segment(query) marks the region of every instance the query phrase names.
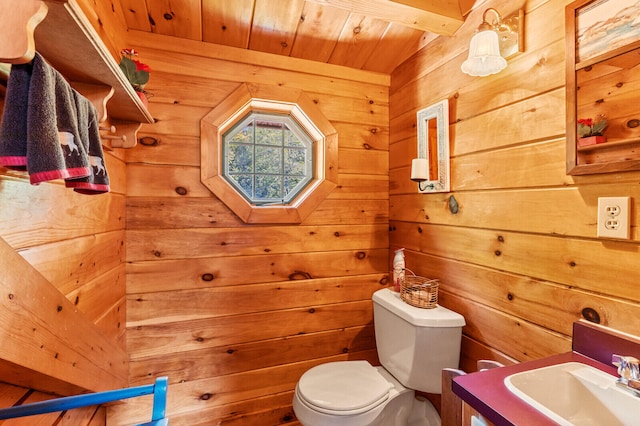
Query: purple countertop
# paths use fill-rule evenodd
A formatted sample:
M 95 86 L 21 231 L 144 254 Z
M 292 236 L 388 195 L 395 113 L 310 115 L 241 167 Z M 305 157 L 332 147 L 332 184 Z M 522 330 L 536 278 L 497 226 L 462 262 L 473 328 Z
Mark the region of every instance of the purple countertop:
M 504 384 L 504 379 L 511 374 L 567 362 L 578 362 L 593 366 L 609 374 L 617 375 L 616 368 L 610 364 L 612 354 L 631 355 L 640 358 L 640 340 L 636 337 L 583 321 L 574 323 L 573 334 L 573 352 L 555 355 L 540 359 L 455 377 L 452 386 L 454 393 L 497 426 L 515 425 L 520 426 L 532 426 L 555 425 L 556 423 L 521 400 L 509 391 Z

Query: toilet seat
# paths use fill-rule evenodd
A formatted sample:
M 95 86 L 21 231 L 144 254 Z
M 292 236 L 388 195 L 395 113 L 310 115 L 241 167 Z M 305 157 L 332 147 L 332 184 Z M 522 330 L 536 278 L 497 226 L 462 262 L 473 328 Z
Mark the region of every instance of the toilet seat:
M 357 414 L 368 411 L 385 402 L 389 397 L 389 391 L 393 388 L 393 384 L 386 380 L 375 367 L 365 361 L 342 361 L 318 365 L 305 372 L 298 382 L 296 391 L 302 402 L 318 412 L 327 414 L 344 416 Z

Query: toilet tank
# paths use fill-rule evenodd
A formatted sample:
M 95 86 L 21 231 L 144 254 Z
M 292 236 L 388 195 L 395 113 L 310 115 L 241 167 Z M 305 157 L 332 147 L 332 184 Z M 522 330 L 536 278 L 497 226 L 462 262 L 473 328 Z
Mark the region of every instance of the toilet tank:
M 442 368 L 458 368 L 461 342 L 462 328 L 465 324 L 464 316 L 438 305 L 436 308 L 426 309 L 414 307 L 401 300 L 400 294 L 385 288 L 374 293 L 373 297 L 375 336 L 378 355 L 383 367 L 405 386 L 412 389 L 430 393 L 441 394 Z

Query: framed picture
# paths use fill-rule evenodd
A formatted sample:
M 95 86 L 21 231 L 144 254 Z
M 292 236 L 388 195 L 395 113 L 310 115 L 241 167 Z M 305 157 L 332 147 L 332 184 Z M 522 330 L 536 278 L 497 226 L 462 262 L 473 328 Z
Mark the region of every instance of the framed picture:
M 594 0 L 575 10 L 576 44 L 576 62 L 583 62 L 592 58 L 622 47 L 640 39 L 640 0 Z

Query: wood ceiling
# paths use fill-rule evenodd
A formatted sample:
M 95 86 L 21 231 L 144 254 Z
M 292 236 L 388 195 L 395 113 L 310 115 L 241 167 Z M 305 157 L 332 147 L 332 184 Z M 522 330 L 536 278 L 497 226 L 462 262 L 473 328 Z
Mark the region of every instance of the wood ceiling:
M 401 63 L 438 35 L 452 35 L 460 26 L 476 0 L 119 0 L 128 28 L 240 48 L 271 53 L 389 74 Z

